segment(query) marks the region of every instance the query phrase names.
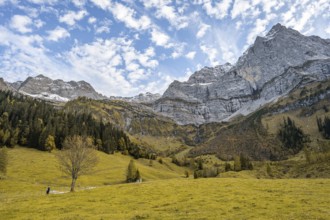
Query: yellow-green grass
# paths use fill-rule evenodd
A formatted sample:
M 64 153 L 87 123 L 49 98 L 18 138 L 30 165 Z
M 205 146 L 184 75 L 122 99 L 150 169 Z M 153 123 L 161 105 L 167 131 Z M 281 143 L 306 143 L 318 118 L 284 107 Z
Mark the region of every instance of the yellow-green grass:
M 7 176 L 5 179 L 0 181 L 1 189 L 3 193 L 5 187 L 7 191 L 19 192 L 21 188 L 44 188 L 49 185 L 54 189 L 67 189 L 70 184 L 70 178 L 63 175 L 58 166 L 55 154 L 56 152 L 52 153 L 44 152 L 28 148 L 17 147 L 13 149 L 8 149 L 9 157 L 9 162 Z M 79 177 L 77 183 L 78 189 L 93 186 L 98 186 L 121 183 L 125 182 L 127 166 L 132 158 L 118 153 L 110 155 L 101 152 L 97 152 L 100 161 L 91 174 Z M 162 165 L 156 159 L 151 165 L 149 160 L 143 159 L 136 160 L 136 165 L 140 172 L 144 181 L 156 180 L 160 179 L 179 178 L 183 176 L 185 169 L 172 164 L 169 159 L 165 158 Z
M 172 137 L 157 136 L 145 135 L 140 135 L 136 134 L 134 135 L 130 135 L 130 139 L 134 142 L 149 146 L 151 149 L 155 150 L 158 154 L 169 155 L 175 154 L 175 153 L 184 151 L 188 149 L 190 150 L 190 148 L 186 145 L 181 142 L 176 138 Z
M 310 180 L 270 180 L 242 179 L 224 179 L 214 178 L 212 179 L 176 179 L 155 181 L 137 184 L 121 184 L 97 188 L 78 192 L 55 195 L 51 194 L 47 196 L 37 190 L 23 191 L 15 196 L 2 197 L 0 211 L 2 219 L 329 219 L 330 213 L 329 206 L 330 181 L 326 179 Z
M 125 179 L 125 170 L 131 158 L 120 154 L 110 155 L 99 153 L 100 161 L 93 174 L 78 178 L 78 191 L 74 193 L 54 194 L 54 192 L 65 192 L 69 190 L 70 179 L 63 176 L 57 167 L 54 153 L 41 152 L 36 150 L 18 147 L 14 149 L 9 149 L 9 163 L 7 178 L 0 180 L 0 219 L 329 219 L 330 213 L 329 205 L 330 179 L 275 179 L 277 180 L 251 178 L 249 171 L 243 172 L 238 176 L 232 175 L 237 173 L 231 172 L 226 176 L 239 177 L 235 178 L 186 179 L 182 177 L 184 169 L 171 164 L 168 158 L 163 158 L 163 165 L 154 160 L 151 167 L 148 160 L 139 160 L 135 162 L 147 182 L 127 184 L 123 183 Z M 53 193 L 47 196 L 45 190 L 49 184 Z M 87 190 L 86 187 L 94 187 Z

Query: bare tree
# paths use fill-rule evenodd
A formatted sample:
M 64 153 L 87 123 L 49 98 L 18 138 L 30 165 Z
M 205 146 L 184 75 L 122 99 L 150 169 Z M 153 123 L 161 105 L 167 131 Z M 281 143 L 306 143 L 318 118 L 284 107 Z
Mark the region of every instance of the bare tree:
M 57 155 L 57 156 L 61 170 L 67 175 L 72 177 L 71 190 L 69 191 L 74 192 L 75 186 L 76 181 L 79 176 L 90 173 L 90 172 L 98 162 L 98 158 L 96 154 L 95 147 L 92 142 L 89 138 L 84 138 L 80 136 L 74 136 L 66 138 L 63 144 L 63 148 Z

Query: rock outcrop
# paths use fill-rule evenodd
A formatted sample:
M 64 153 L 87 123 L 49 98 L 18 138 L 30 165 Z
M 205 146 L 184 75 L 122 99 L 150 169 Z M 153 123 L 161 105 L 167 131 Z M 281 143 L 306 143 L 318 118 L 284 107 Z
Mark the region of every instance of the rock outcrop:
M 214 67 L 215 68 L 206 67 L 194 73 L 187 82 L 182 82 L 174 81 L 165 92 L 162 97 L 155 102 L 153 106 L 154 110 L 174 119 L 178 124 L 201 124 L 211 122 L 217 122 L 227 120 L 233 116 L 241 114 L 245 115 L 254 111 L 269 102 L 281 96 L 285 95 L 297 87 L 315 81 L 322 81 L 330 78 L 330 40 L 314 36 L 307 37 L 292 29 L 276 24 L 265 37 L 257 37 L 253 45 L 249 47 L 245 53 L 240 57 L 234 66 L 227 64 Z

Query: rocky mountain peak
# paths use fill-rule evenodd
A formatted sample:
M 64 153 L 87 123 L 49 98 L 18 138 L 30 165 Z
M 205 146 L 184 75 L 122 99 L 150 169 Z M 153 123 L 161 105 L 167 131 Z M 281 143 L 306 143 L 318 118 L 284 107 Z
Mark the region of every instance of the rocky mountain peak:
M 193 74 L 187 82 L 173 82 L 154 106 L 155 110 L 174 119 L 181 124 L 187 124 L 191 123 L 200 124 L 210 122 L 226 120 L 237 114 L 247 114 L 254 111 L 258 108 L 276 98 L 286 94 L 296 87 L 308 82 L 315 81 L 320 81 L 330 78 L 330 40 L 326 40 L 315 36 L 304 36 L 297 31 L 277 23 L 264 37 L 258 36 L 255 41 L 238 60 L 234 67 L 229 64 L 213 67 L 205 67 Z
M 206 83 L 215 82 L 232 68 L 232 65 L 229 63 L 224 63 L 226 64 L 215 66 L 214 68 L 210 67 L 205 67 L 191 75 L 187 82 L 190 83 Z
M 76 81 L 65 82 L 61 79 L 53 80 L 43 75 L 38 75 L 34 77 L 28 77 L 24 82 L 19 85 L 18 92 L 35 97 L 49 100 L 62 101 L 67 101 L 80 97 L 78 96 L 83 96 L 94 99 L 104 99 L 105 97 L 100 94 L 98 94 L 90 84 L 84 81 L 74 82 Z
M 251 83 L 255 88 L 259 88 L 267 82 L 282 73 L 287 68 L 301 65 L 308 60 L 324 59 L 330 57 L 330 47 L 328 42 L 320 38 L 305 36 L 290 28 L 287 28 L 279 24 L 277 24 L 269 31 L 265 37 L 258 36 L 252 46 L 245 52 L 243 56 L 238 59 L 235 68 L 240 76 L 241 76 Z

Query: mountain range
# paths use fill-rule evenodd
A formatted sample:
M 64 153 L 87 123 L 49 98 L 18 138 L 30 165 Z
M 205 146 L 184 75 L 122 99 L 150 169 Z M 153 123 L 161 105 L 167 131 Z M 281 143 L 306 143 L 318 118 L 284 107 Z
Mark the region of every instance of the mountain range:
M 224 160 L 232 159 L 236 155 L 243 154 L 255 160 L 269 159 L 274 160 L 282 159 L 293 153 L 282 146 L 277 137 L 278 129 L 285 116 L 293 117 L 298 125 L 310 136 L 310 145 L 318 148 L 322 137 L 318 130 L 315 118 L 329 116 L 330 101 L 330 40 L 312 36 L 305 36 L 294 30 L 277 24 L 263 37 L 257 37 L 255 41 L 239 59 L 235 64 L 226 63 L 215 67 L 205 67 L 191 75 L 186 82 L 173 81 L 163 95 L 147 93 L 138 95 L 134 97 L 106 97 L 96 92 L 89 83 L 82 81 L 76 82 L 72 81 L 54 80 L 42 75 L 27 78 L 24 82 L 9 83 L 0 78 L 0 89 L 31 96 L 37 99 L 47 100 L 52 103 L 65 102 L 65 105 L 58 105 L 66 112 L 85 113 L 92 114 L 93 118 L 113 124 L 119 129 L 127 132 L 135 143 L 144 146 L 161 155 L 169 156 L 182 152 L 189 157 L 194 157 L 206 154 L 213 154 Z M 80 98 L 82 96 L 90 99 Z
M 325 39 L 315 36 L 305 36 L 290 28 L 277 24 L 263 37 L 257 37 L 255 41 L 238 60 L 234 65 L 229 63 L 213 67 L 205 67 L 191 75 L 187 82 L 174 81 L 162 95 L 149 93 L 131 97 L 106 97 L 96 92 L 89 83 L 82 81 L 77 82 L 73 81 L 54 80 L 42 75 L 34 77 L 29 77 L 23 82 L 6 83 L 2 78 L 0 82 L 0 89 L 14 91 L 37 98 L 54 101 L 66 102 L 82 96 L 98 100 L 107 99 L 146 104 L 155 112 L 172 119 L 179 125 L 194 124 L 198 125 L 213 122 L 227 121 L 235 116 L 246 115 L 255 111 L 266 104 L 275 101 L 279 98 L 285 96 L 296 88 L 301 87 L 312 82 L 323 81 L 330 78 L 330 39 Z

